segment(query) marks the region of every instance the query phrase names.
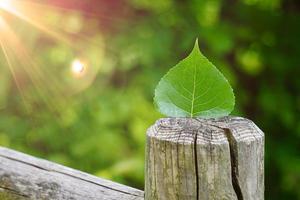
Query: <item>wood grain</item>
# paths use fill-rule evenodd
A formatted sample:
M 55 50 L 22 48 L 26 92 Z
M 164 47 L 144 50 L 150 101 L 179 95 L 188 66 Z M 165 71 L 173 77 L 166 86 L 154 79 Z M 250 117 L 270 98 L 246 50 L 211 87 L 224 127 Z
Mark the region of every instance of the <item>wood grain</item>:
M 158 120 L 147 132 L 146 157 L 145 200 L 250 200 L 264 200 L 264 134 L 254 123 L 249 120 L 238 117 L 225 117 L 218 119 L 173 118 L 166 118 Z
M 144 192 L 127 186 L 126 186 L 106 180 L 57 164 L 8 149 L 0 147 L 0 199 L 3 200 L 80 200 L 140 200 L 144 199 Z

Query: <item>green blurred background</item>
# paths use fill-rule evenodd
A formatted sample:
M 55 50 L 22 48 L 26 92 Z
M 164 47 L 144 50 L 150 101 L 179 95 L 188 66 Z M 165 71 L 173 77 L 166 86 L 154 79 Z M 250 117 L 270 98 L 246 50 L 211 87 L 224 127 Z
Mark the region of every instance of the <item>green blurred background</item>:
M 235 91 L 237 105 L 233 114 L 251 119 L 265 132 L 266 140 L 265 172 L 266 192 L 266 199 L 278 200 L 289 199 L 300 199 L 300 32 L 300 1 L 294 0 L 193 0 L 187 1 L 161 0 L 45 0 L 35 2 L 48 5 L 43 9 L 35 4 L 28 4 L 39 16 L 38 22 L 44 26 L 47 31 L 4 11 L 0 12 L 28 52 L 28 59 L 18 55 L 19 47 L 7 42 L 6 52 L 11 64 L 9 69 L 4 53 L 0 53 L 0 145 L 15 149 L 138 188 L 143 189 L 144 181 L 144 150 L 146 129 L 162 116 L 155 110 L 152 101 L 155 87 L 161 77 L 174 65 L 188 54 L 192 48 L 196 38 L 198 38 L 201 50 L 225 75 L 231 83 Z M 74 59 L 81 59 L 84 63 L 86 72 L 80 76 L 76 76 L 70 72 L 70 66 Z M 11 72 L 15 73 L 16 84 Z

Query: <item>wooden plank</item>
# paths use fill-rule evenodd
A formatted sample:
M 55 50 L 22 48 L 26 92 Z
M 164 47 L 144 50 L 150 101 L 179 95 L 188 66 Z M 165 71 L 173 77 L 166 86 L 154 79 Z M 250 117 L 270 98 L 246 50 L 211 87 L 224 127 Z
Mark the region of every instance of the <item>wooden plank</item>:
M 67 199 L 80 200 L 118 200 L 122 199 L 127 200 L 140 200 L 144 199 L 144 192 L 127 186 L 126 186 L 106 180 L 60 165 L 44 160 L 40 159 L 18 152 L 6 148 L 0 147 L 0 199 L 3 200 L 23 199 L 40 200 L 52 200 L 56 199 L 63 200 Z
M 214 119 L 176 118 L 167 118 L 159 120 L 147 131 L 146 160 L 145 197 L 146 200 L 189 200 L 193 199 L 200 200 L 264 200 L 264 133 L 256 127 L 254 123 L 247 119 L 236 117 L 224 117 L 226 118 Z

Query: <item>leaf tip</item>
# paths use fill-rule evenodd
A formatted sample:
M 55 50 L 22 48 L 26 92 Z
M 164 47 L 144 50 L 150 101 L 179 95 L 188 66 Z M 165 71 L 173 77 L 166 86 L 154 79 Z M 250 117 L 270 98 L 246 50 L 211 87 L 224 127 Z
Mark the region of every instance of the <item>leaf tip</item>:
M 194 45 L 194 49 L 198 49 L 199 51 L 199 46 L 198 39 L 197 37 Z
M 197 37 L 196 39 L 193 50 L 192 49 L 192 53 L 194 53 L 202 55 L 201 51 L 200 50 L 198 39 Z

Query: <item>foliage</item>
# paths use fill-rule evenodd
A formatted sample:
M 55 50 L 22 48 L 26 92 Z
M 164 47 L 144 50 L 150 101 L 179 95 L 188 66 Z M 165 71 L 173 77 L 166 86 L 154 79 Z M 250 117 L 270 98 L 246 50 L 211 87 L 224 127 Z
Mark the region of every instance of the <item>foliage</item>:
M 198 117 L 209 118 L 226 116 L 233 110 L 234 104 L 234 95 L 231 87 L 225 77 L 218 71 L 216 67 L 203 56 L 199 50 L 198 41 L 196 41 L 194 48 L 190 55 L 170 70 L 160 81 L 157 87 L 156 87 L 154 100 L 161 113 L 171 117 Z
M 16 69 L 15 73 L 19 81 L 19 90 L 1 53 L 0 58 L 0 145 L 16 149 L 139 188 L 143 188 L 145 130 L 161 116 L 153 107 L 152 100 L 155 86 L 160 79 L 176 61 L 186 56 L 186 50 L 192 46 L 195 38 L 199 38 L 201 50 L 220 69 L 235 90 L 237 104 L 233 113 L 253 120 L 266 134 L 266 199 L 278 200 L 287 199 L 300 199 L 300 162 L 299 158 L 300 140 L 300 81 L 299 77 L 300 31 L 300 3 L 295 0 L 240 0 L 236 1 L 204 0 L 179 1 L 172 0 L 156 1 L 140 0 L 119 0 L 115 1 L 95 0 L 47 0 L 43 1 L 66 8 L 61 14 L 44 8 L 38 18 L 48 23 L 47 27 L 58 28 L 70 40 L 71 45 L 38 31 L 28 24 L 9 16 L 10 24 L 20 37 L 22 44 L 32 51 L 30 57 L 39 67 L 35 67 L 30 62 L 20 61 L 11 53 L 21 49 L 11 45 L 8 52 Z M 70 76 L 70 63 L 77 57 L 90 62 L 86 65 L 92 67 L 93 73 L 84 78 Z M 34 85 L 28 74 L 28 69 L 35 78 Z M 77 8 L 80 12 L 69 10 Z

